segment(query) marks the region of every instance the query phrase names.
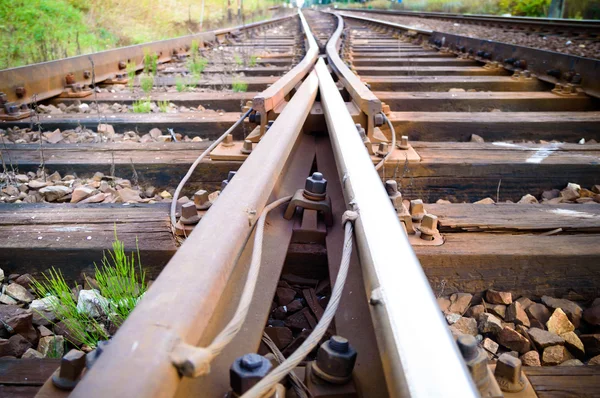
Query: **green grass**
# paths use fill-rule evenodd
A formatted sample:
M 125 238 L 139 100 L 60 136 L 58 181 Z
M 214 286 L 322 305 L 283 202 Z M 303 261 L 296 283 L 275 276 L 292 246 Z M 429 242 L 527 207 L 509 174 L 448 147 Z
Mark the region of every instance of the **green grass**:
M 235 64 L 239 67 L 243 65 L 243 63 L 244 63 L 242 58 L 238 53 L 234 54 L 234 60 Z
M 185 79 L 181 77 L 177 77 L 175 83 L 176 89 L 178 92 L 182 92 L 191 91 L 196 85 L 189 79 Z
M 137 100 L 133 102 L 133 112 L 136 113 L 150 113 L 151 111 L 151 103 L 150 99 L 140 99 L 142 100 Z
M 115 229 L 115 239 L 112 250 L 107 254 L 105 253 L 100 266 L 95 264 L 95 278 L 99 287 L 100 295 L 107 300 L 99 300 L 103 315 L 98 318 L 94 318 L 83 312 L 78 311 L 75 297 L 65 280 L 60 270 L 52 268 L 46 273 L 42 274 L 43 280 L 33 280 L 32 285 L 34 291 L 40 298 L 52 296 L 58 299 L 51 301 L 51 309 L 58 319 L 64 323 L 72 335 L 73 341 L 69 341 L 76 346 L 79 341 L 93 348 L 97 345 L 98 341 L 108 339 L 108 324 L 121 325 L 137 304 L 147 288 L 140 258 L 139 248 L 136 241 L 136 252 L 128 256 L 125 251 L 124 244 L 118 238 Z
M 134 82 L 136 74 L 136 64 L 133 62 L 128 62 L 126 66 L 126 69 L 128 77 L 128 86 L 131 91 L 133 91 L 134 86 Z
M 144 93 L 148 94 L 152 91 L 154 83 L 154 77 L 150 75 L 143 75 L 141 76 L 140 77 L 140 86 Z
M 249 67 L 255 67 L 257 64 L 258 60 L 258 56 L 254 55 L 251 55 L 249 61 Z
M 158 101 L 157 104 L 161 112 L 166 113 L 168 110 L 170 106 L 170 102 L 165 100 L 166 101 Z
M 144 66 L 144 73 L 150 75 L 156 75 L 157 71 L 158 61 L 158 55 L 153 53 L 150 53 L 150 50 L 146 49 L 144 49 L 144 56 L 143 60 Z
M 248 88 L 248 84 L 238 78 L 235 78 L 232 84 L 233 91 L 236 92 L 246 92 Z
M 192 75 L 198 77 L 202 74 L 206 67 L 208 63 L 208 59 L 202 57 L 198 55 L 194 54 L 189 60 L 188 58 L 187 66 L 189 70 Z

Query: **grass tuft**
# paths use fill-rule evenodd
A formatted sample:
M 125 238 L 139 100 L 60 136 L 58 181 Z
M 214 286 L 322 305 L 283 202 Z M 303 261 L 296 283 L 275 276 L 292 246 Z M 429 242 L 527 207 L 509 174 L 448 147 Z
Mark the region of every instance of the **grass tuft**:
M 154 77 L 151 75 L 144 75 L 140 77 L 140 86 L 144 93 L 148 94 L 152 91 L 154 83 Z
M 232 84 L 233 91 L 236 92 L 246 92 L 248 88 L 248 84 L 238 78 L 235 78 Z
M 151 101 L 148 99 L 140 99 L 142 100 L 137 100 L 133 102 L 133 112 L 136 113 L 147 113 L 151 112 Z
M 251 55 L 249 61 L 249 67 L 255 67 L 257 65 L 258 61 L 258 56 L 254 55 Z
M 167 112 L 170 106 L 170 102 L 166 100 L 164 101 L 158 101 L 157 104 L 160 110 L 160 112 L 165 113 Z

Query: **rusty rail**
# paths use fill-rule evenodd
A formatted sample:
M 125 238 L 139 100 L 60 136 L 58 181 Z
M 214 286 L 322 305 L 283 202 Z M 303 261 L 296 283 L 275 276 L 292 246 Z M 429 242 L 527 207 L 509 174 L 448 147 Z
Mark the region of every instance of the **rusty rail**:
M 188 53 L 192 41 L 206 42 L 221 38 L 235 31 L 254 29 L 258 27 L 274 25 L 295 16 L 291 15 L 245 25 L 211 31 L 165 40 L 119 48 L 86 55 L 82 55 L 58 60 L 8 69 L 0 71 L 0 92 L 5 93 L 9 102 L 16 102 L 21 105 L 31 103 L 34 95 L 38 101 L 60 95 L 66 88 L 66 76 L 72 74 L 72 81 L 77 84 L 86 85 L 92 84 L 92 61 L 95 82 L 98 83 L 125 73 L 126 63 L 136 63 L 136 70 L 143 69 L 143 60 L 145 52 L 157 54 L 159 62 L 166 62 L 170 60 L 172 55 Z
M 299 8 L 298 13 L 306 38 L 308 48 L 304 57 L 298 64 L 278 80 L 271 86 L 253 98 L 253 109 L 261 114 L 260 135 L 264 134 L 265 129 L 268 119 L 267 114 L 274 109 L 285 100 L 285 98 L 290 92 L 307 74 L 312 68 L 318 56 L 319 49 L 303 14 Z
M 452 52 L 460 56 L 468 57 L 481 62 L 488 63 L 494 62 L 499 66 L 511 71 L 520 73 L 515 78 L 527 79 L 536 78 L 552 84 L 564 84 L 571 85 L 574 92 L 578 88 L 590 96 L 600 98 L 600 60 L 582 57 L 499 42 L 474 38 L 441 32 L 424 30 L 390 22 L 343 13 L 342 17 L 403 31 L 415 31 L 421 35 L 427 36 L 430 44 L 439 49 Z
M 319 59 L 316 69 L 319 80 L 320 96 L 342 186 L 348 209 L 358 211 L 359 217 L 355 222 L 355 236 L 364 277 L 365 288 L 371 304 L 370 309 L 390 396 L 415 397 L 437 397 L 446 396 L 477 397 L 471 378 L 447 328 L 427 279 L 411 247 L 356 128 L 354 122 L 323 61 Z M 412 319 L 419 319 L 419 323 L 408 321 Z
M 342 34 L 344 27 L 343 20 L 341 16 L 337 14 L 332 14 L 337 20 L 337 28 L 326 45 L 326 53 L 329 65 L 350 95 L 352 99 L 361 111 L 366 115 L 365 126 L 369 139 L 374 143 L 387 140 L 382 134 L 378 134 L 375 130 L 376 126 L 383 124 L 383 118 L 380 123 L 375 123 L 375 115 L 382 113 L 382 103 L 352 71 L 346 65 L 339 56 L 339 52 L 342 40 Z

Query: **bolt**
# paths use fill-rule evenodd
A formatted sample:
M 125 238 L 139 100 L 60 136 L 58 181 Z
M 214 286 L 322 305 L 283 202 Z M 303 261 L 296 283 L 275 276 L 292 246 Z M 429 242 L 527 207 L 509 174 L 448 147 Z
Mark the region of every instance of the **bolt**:
M 227 179 L 222 181 L 221 187 L 221 191 L 223 191 L 228 184 L 236 174 L 236 171 L 230 171 L 229 170 Z
M 316 360 L 312 366 L 312 370 L 316 376 L 331 383 L 340 384 L 344 384 L 351 378 L 353 369 L 356 361 L 357 353 L 355 349 L 351 346 L 346 338 L 339 336 L 332 336 L 329 340 L 320 346 L 318 351 Z
M 91 72 L 89 70 L 85 70 L 83 73 L 84 80 L 85 79 L 87 79 L 91 77 Z
M 395 210 L 398 211 L 402 209 L 402 194 L 398 191 L 397 184 L 396 180 L 387 180 L 385 183 L 385 188 Z
M 414 221 L 418 221 L 422 220 L 425 214 L 424 205 L 423 207 L 423 202 L 420 198 L 415 200 L 411 200 L 410 203 L 409 211 L 411 215 L 412 220 Z
M 65 76 L 66 85 L 71 85 L 75 83 L 75 77 L 73 73 L 70 73 Z
M 235 359 L 230 369 L 230 385 L 234 393 L 238 395 L 242 395 L 259 382 L 263 377 L 267 375 L 272 368 L 271 362 L 266 358 L 255 353 L 251 353 Z
M 249 115 L 249 121 L 252 123 L 256 124 L 260 124 L 261 122 L 261 116 L 260 112 L 256 112 L 254 113 Z
M 15 88 L 15 93 L 18 98 L 22 98 L 26 95 L 26 91 L 25 87 L 21 86 L 19 86 Z
M 478 343 L 474 336 L 470 335 L 461 335 L 457 341 L 458 346 L 472 377 L 482 396 L 487 396 L 484 391 L 488 390 L 490 382 L 489 372 L 487 366 L 488 360 L 487 355 L 483 350 L 478 347 Z
M 524 60 L 519 60 L 514 63 L 515 68 L 524 69 L 528 68 L 527 67 L 527 62 Z
M 6 94 L 2 92 L 0 92 L 0 105 L 3 105 L 8 102 L 8 98 Z
M 578 73 L 575 73 L 572 78 L 571 81 L 572 84 L 581 84 L 582 80 L 582 76 Z
M 195 225 L 200 221 L 200 217 L 198 216 L 196 207 L 195 202 L 188 202 L 182 205 L 180 222 L 185 225 Z
M 16 103 L 12 102 L 7 102 L 9 103 L 5 103 L 4 106 L 6 113 L 11 115 L 15 115 L 19 113 L 19 107 Z
M 233 146 L 233 138 L 232 134 L 228 134 L 225 138 L 222 143 L 222 146 L 229 147 Z
M 119 70 L 123 70 L 126 69 L 126 63 L 123 61 L 119 61 L 118 64 L 118 68 Z
M 374 115 L 374 125 L 377 126 L 382 126 L 384 123 L 384 116 L 382 113 L 378 113 Z
M 317 200 L 322 200 L 325 198 L 327 185 L 327 181 L 320 172 L 314 172 L 311 176 L 307 177 L 305 184 L 304 192 L 304 196 L 308 199 Z
M 522 364 L 520 360 L 506 353 L 501 355 L 498 359 L 495 370 L 494 375 L 502 391 L 514 393 L 523 390 L 525 387 L 525 382 L 521 373 L 521 368 Z
M 557 78 L 555 79 L 560 79 L 561 75 L 561 71 L 557 69 L 550 69 L 552 70 L 547 70 L 546 73 L 550 76 Z
M 197 210 L 205 210 L 209 208 L 212 204 L 209 199 L 209 195 L 207 191 L 205 190 L 198 190 L 198 191 L 194 193 L 193 199 Z
M 434 240 L 435 236 L 438 232 L 437 225 L 438 221 L 438 217 L 434 215 L 430 214 L 425 214 L 422 219 L 421 225 L 419 229 L 420 229 L 421 233 L 421 239 L 430 241 Z
M 398 148 L 404 150 L 408 150 L 409 148 L 408 136 L 403 135 L 401 138 L 399 145 L 398 143 Z
M 250 154 L 252 151 L 252 141 L 248 140 L 244 140 L 243 146 L 241 150 L 241 153 L 244 154 Z
M 78 382 L 86 363 L 86 354 L 83 352 L 72 348 L 61 360 L 61 363 L 59 371 L 53 374 L 52 379 L 53 384 L 58 388 L 64 390 L 72 390 Z
M 389 151 L 388 148 L 388 143 L 386 142 L 382 142 L 380 143 L 379 144 L 378 149 L 376 153 L 378 156 L 383 157 L 387 155 Z
M 531 76 L 531 72 L 528 70 L 523 70 L 523 76 L 526 78 L 530 78 Z

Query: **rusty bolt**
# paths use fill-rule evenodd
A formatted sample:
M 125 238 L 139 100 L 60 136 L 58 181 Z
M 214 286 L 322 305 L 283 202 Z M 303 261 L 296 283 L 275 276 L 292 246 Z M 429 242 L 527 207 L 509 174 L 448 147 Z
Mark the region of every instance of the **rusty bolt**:
M 316 375 L 325 380 L 332 383 L 342 384 L 348 381 L 351 377 L 357 356 L 357 352 L 349 343 L 347 339 L 341 336 L 332 336 L 329 340 L 321 345 L 318 351 L 316 361 L 313 367 Z
M 261 114 L 260 112 L 256 112 L 254 113 L 253 113 L 248 116 L 249 120 L 250 123 L 259 124 L 261 123 Z
M 72 73 L 70 73 L 65 76 L 65 80 L 67 85 L 71 85 L 75 83 L 75 75 Z
M 574 91 L 574 86 L 572 84 L 568 83 L 563 86 L 563 92 L 567 94 L 572 94 Z
M 527 63 L 526 61 L 521 59 L 522 60 L 517 60 L 514 64 L 515 68 L 523 69 L 527 69 Z
M 15 88 L 15 93 L 18 98 L 22 98 L 26 95 L 26 91 L 25 87 L 21 86 L 19 86 Z
M 121 70 L 127 69 L 126 68 L 126 63 L 123 61 L 119 61 L 118 65 L 118 69 Z
M 229 170 L 227 179 L 222 181 L 221 187 L 221 191 L 223 191 L 235 175 L 236 173 L 236 171 L 230 171 Z
M 72 349 L 62 358 L 60 368 L 57 372 L 53 374 L 52 379 L 53 384 L 58 388 L 64 390 L 71 390 L 75 387 L 79 380 L 86 363 L 86 354 L 83 352 L 76 349 Z
M 3 105 L 8 102 L 8 98 L 6 94 L 2 92 L 0 92 L 0 105 Z
M 234 393 L 238 395 L 242 395 L 259 382 L 264 377 L 268 374 L 272 367 L 271 361 L 255 353 L 251 353 L 235 359 L 230 369 L 230 385 Z
M 198 191 L 194 193 L 193 199 L 197 210 L 205 210 L 209 208 L 212 204 L 209 199 L 209 195 L 207 191 L 205 190 L 198 190 Z
M 229 147 L 234 145 L 233 142 L 233 138 L 232 134 L 228 134 L 225 138 L 222 143 L 222 146 Z
M 434 240 L 435 236 L 438 232 L 437 225 L 438 221 L 438 217 L 434 215 L 430 214 L 425 214 L 422 219 L 420 228 L 421 234 L 421 239 L 429 241 Z
M 387 180 L 385 183 L 385 188 L 388 195 L 392 203 L 395 210 L 397 211 L 402 209 L 402 194 L 398 191 L 397 182 L 394 180 Z
M 89 70 L 85 70 L 83 73 L 84 80 L 85 79 L 89 79 L 91 76 L 91 72 Z
M 487 366 L 488 360 L 487 355 L 483 350 L 478 347 L 478 343 L 475 337 L 471 335 L 462 335 L 458 338 L 457 342 L 459 349 L 474 381 L 480 392 L 488 385 L 490 380 Z
M 520 360 L 507 353 L 501 355 L 498 359 L 495 370 L 494 375 L 502 391 L 514 393 L 523 390 L 525 387 L 525 382 L 522 376 L 521 370 L 522 364 Z
M 403 135 L 401 138 L 399 145 L 398 143 L 398 148 L 402 149 L 403 150 L 407 150 L 409 149 L 409 145 L 408 136 Z
M 19 106 L 17 103 L 11 102 L 9 102 L 4 104 L 4 108 L 7 114 L 11 115 L 15 115 L 19 113 Z
M 523 70 L 523 76 L 526 78 L 530 78 L 531 76 L 531 72 L 528 70 Z
M 180 222 L 185 225 L 192 225 L 196 224 L 200 221 L 200 217 L 198 215 L 195 203 L 193 202 L 188 202 L 182 205 Z
M 376 153 L 378 156 L 383 157 L 387 155 L 389 151 L 388 148 L 388 143 L 386 142 L 382 142 L 380 143 L 379 144 L 378 149 Z
M 251 153 L 253 148 L 252 145 L 252 141 L 248 140 L 244 140 L 243 146 L 241 150 L 241 153 L 244 154 L 249 154 Z
M 384 117 L 383 113 L 378 113 L 374 115 L 374 125 L 377 126 L 382 126 L 384 123 Z
M 550 76 L 555 77 L 553 78 L 560 79 L 561 77 L 561 71 L 557 69 L 551 69 L 546 71 L 546 73 Z
M 410 203 L 409 211 L 411 215 L 412 220 L 414 221 L 418 221 L 422 220 L 425 214 L 424 205 L 423 207 L 423 202 L 420 198 L 415 200 L 411 200 Z

